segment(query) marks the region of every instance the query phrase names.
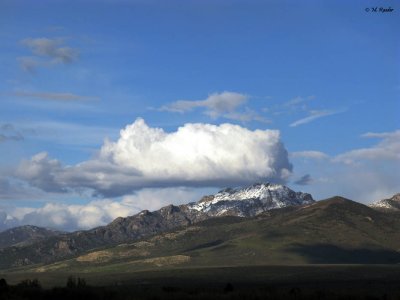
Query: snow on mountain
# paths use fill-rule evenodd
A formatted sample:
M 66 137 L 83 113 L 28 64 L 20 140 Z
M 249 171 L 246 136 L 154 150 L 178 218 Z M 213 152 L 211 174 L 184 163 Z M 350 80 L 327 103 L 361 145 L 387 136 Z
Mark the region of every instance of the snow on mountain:
M 384 199 L 376 201 L 370 204 L 369 206 L 372 208 L 384 210 L 396 211 L 400 211 L 400 193 L 399 193 L 397 194 L 396 194 L 392 197 L 388 199 Z
M 243 217 L 254 216 L 265 211 L 272 209 L 298 205 L 310 204 L 315 202 L 310 194 L 299 192 L 295 192 L 287 187 L 282 185 L 266 183 L 258 183 L 247 187 L 234 189 L 230 188 L 221 191 L 214 195 L 208 196 L 205 197 L 198 202 L 189 204 L 187 208 L 200 212 L 205 213 L 210 216 L 230 215 L 243 216 Z

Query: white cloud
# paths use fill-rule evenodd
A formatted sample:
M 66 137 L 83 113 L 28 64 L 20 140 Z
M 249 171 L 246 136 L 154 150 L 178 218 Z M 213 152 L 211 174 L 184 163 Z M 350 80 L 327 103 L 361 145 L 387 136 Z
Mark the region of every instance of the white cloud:
M 291 157 L 295 160 L 296 168 L 312 174 L 313 179 L 308 187 L 308 191 L 311 192 L 316 199 L 326 198 L 336 195 L 340 195 L 360 202 L 367 203 L 381 199 L 390 197 L 396 193 L 400 192 L 400 130 L 382 133 L 366 133 L 362 137 L 380 139 L 377 143 L 369 147 L 356 149 L 331 157 L 321 152 L 315 151 L 292 152 Z M 297 158 L 309 158 L 312 160 L 302 159 Z
M 69 188 L 77 189 L 82 188 L 89 188 L 102 195 L 111 196 L 128 194 L 135 190 L 148 187 L 187 186 L 229 186 L 264 180 L 276 182 L 285 182 L 290 174 L 292 167 L 288 160 L 288 154 L 280 140 L 279 130 L 256 130 L 252 131 L 238 125 L 228 124 L 215 125 L 198 123 L 194 124 L 185 124 L 174 132 L 168 133 L 160 128 L 151 128 L 141 119 L 137 119 L 134 123 L 121 130 L 120 137 L 117 142 L 106 141 L 95 159 L 83 162 L 74 166 L 63 167 L 59 161 L 49 158 L 44 152 L 35 156 L 30 160 L 22 162 L 17 174 L 19 178 L 26 180 L 32 185 L 48 191 L 65 191 Z
M 370 148 L 366 148 L 356 149 L 339 155 L 335 157 L 335 161 L 342 162 L 349 164 L 356 163 L 365 160 L 390 160 L 400 162 L 400 130 L 392 132 L 380 133 L 367 133 L 362 136 L 368 138 L 377 138 L 382 140 L 379 143 Z
M 399 162 L 396 167 L 389 164 L 380 162 L 378 165 L 365 164 L 367 165 L 352 166 L 344 164 L 339 164 L 332 162 L 327 162 L 322 170 L 316 171 L 311 170 L 314 179 L 309 186 L 309 190 L 312 191 L 313 196 L 317 199 L 326 198 L 338 195 L 363 203 L 368 203 L 385 198 L 389 198 L 400 191 L 399 185 L 400 177 L 398 174 Z
M 304 118 L 298 120 L 290 124 L 290 127 L 297 127 L 297 126 L 309 123 L 317 119 L 328 116 L 333 115 L 339 113 L 339 111 L 321 110 L 323 111 L 317 110 L 312 110 L 311 112 L 310 110 L 310 115 Z
M 99 201 L 93 201 L 85 205 L 70 205 L 58 203 L 49 203 L 26 214 L 22 218 L 19 223 L 66 230 L 87 229 L 107 224 L 115 218 L 122 215 L 124 217 L 137 212 L 135 208 L 131 207 L 120 202 L 114 202 L 110 200 L 101 200 Z
M 370 147 L 366 148 L 355 149 L 350 151 L 339 154 L 331 158 L 331 157 L 324 153 L 319 151 L 299 151 L 290 153 L 290 158 L 304 158 L 318 160 L 330 159 L 334 162 L 339 163 L 352 164 L 361 163 L 367 161 L 380 161 L 384 160 L 389 161 L 396 161 L 400 162 L 400 130 L 397 131 L 380 133 L 371 133 L 371 132 L 363 134 L 362 137 L 367 138 L 372 138 L 381 139 L 378 143 Z
M 139 171 L 143 177 L 151 180 L 163 182 L 165 179 L 180 182 L 201 182 L 254 180 L 258 178 L 269 178 L 277 180 L 283 180 L 282 171 L 292 168 L 287 159 L 287 153 L 280 141 L 279 131 L 273 130 L 259 130 L 251 131 L 238 125 L 224 124 L 218 126 L 207 124 L 186 124 L 175 132 L 167 133 L 158 128 L 149 128 L 143 119 L 139 119 L 122 130 L 120 138 L 116 143 L 105 143 L 101 150 L 101 157 L 122 166 L 128 166 Z
M 199 200 L 204 193 L 203 189 L 196 190 L 179 187 L 177 188 L 149 189 L 144 189 L 132 195 L 126 196 L 117 201 L 108 199 L 92 201 L 86 204 L 78 205 L 69 205 L 61 203 L 47 203 L 43 206 L 38 208 L 17 207 L 7 212 L 0 210 L 0 229 L 5 229 L 13 226 L 32 225 L 70 231 L 84 229 L 88 229 L 108 224 L 117 217 L 126 217 L 137 213 L 145 209 L 153 211 L 170 204 L 177 205 Z

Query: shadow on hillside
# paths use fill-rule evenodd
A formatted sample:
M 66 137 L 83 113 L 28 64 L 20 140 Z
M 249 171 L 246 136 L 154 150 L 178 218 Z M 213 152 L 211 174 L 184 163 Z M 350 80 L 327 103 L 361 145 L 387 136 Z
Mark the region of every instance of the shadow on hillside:
M 217 246 L 223 243 L 224 241 L 220 239 L 206 243 L 201 244 L 194 247 L 189 248 L 182 252 L 188 252 L 201 249 L 213 247 Z
M 393 264 L 400 263 L 400 253 L 392 250 L 380 249 L 356 248 L 351 249 L 329 244 L 315 244 L 313 245 L 298 245 L 291 247 L 288 251 L 305 257 L 309 263 L 318 264 Z

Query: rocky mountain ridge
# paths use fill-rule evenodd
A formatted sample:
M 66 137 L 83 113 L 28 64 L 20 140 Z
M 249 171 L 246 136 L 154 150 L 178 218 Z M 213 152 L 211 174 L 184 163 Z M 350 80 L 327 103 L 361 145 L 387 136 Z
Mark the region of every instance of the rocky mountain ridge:
M 198 222 L 217 217 L 224 216 L 251 217 L 272 209 L 293 206 L 306 205 L 314 202 L 311 195 L 299 192 L 295 192 L 285 186 L 266 183 L 260 183 L 240 189 L 225 189 L 214 195 L 208 196 L 197 202 L 177 206 L 169 205 L 153 212 L 145 210 L 135 215 L 124 218 L 117 218 L 108 225 L 85 231 L 80 231 L 51 237 L 28 246 L 15 247 L 0 249 L 0 268 L 24 265 L 42 262 L 49 262 L 64 258 L 75 256 L 92 249 L 134 241 L 179 227 L 192 225 Z
M 0 232 L 0 248 L 8 247 L 13 246 L 19 246 L 28 245 L 46 238 L 59 235 L 63 233 L 63 232 L 53 230 L 45 228 L 29 225 L 22 226 L 16 227 Z
M 251 218 L 224 216 L 206 219 L 190 226 L 183 226 L 149 236 L 139 240 L 88 251 L 72 258 L 58 260 L 53 263 L 27 266 L 18 270 L 24 272 L 44 272 L 97 273 L 101 270 L 105 272 L 124 272 L 157 270 L 175 268 L 189 268 L 249 266 L 319 264 L 400 264 L 400 221 L 398 215 L 377 210 L 343 197 L 336 196 L 307 205 L 286 207 L 270 210 Z

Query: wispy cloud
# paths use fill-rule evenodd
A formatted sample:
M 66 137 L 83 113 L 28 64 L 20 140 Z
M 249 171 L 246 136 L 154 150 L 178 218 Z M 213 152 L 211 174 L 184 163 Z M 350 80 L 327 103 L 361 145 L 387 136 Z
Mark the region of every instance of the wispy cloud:
M 290 127 L 297 127 L 297 126 L 306 124 L 321 118 L 339 113 L 343 111 L 322 110 L 313 110 L 309 112 L 309 116 L 306 117 L 298 120 L 290 124 Z
M 65 93 L 43 92 L 31 92 L 21 91 L 17 91 L 12 94 L 12 95 L 17 97 L 34 98 L 45 100 L 60 101 L 64 102 L 73 101 L 88 101 L 99 100 L 99 98 L 98 97 L 86 96 L 77 95 L 72 93 Z
M 290 155 L 293 159 L 293 157 L 312 159 L 319 160 L 328 159 L 329 157 L 328 155 L 322 152 L 318 151 L 297 151 L 299 152 L 294 152 L 290 153 Z
M 400 129 L 392 132 L 377 133 L 373 133 L 369 132 L 361 136 L 367 138 L 377 138 L 382 140 L 377 144 L 372 147 L 356 149 L 339 155 L 334 158 L 334 161 L 349 164 L 354 164 L 364 160 L 374 161 L 381 160 L 386 160 L 393 161 L 400 164 Z
M 179 100 L 167 105 L 161 107 L 161 110 L 182 113 L 189 111 L 191 111 L 196 108 L 206 108 L 206 114 L 214 118 L 216 118 L 225 113 L 229 113 L 234 111 L 237 107 L 243 104 L 250 98 L 246 95 L 238 93 L 225 91 L 221 93 L 214 93 L 210 95 L 204 100 Z
M 66 30 L 64 29 L 66 28 L 62 26 L 52 25 L 54 26 L 49 26 L 44 29 L 50 32 L 58 32 Z
M 244 105 L 249 100 L 249 96 L 244 94 L 226 91 L 221 93 L 213 93 L 203 100 L 179 100 L 163 106 L 159 109 L 162 111 L 167 111 L 181 113 L 192 111 L 199 108 L 201 109 L 205 109 L 204 113 L 213 119 L 222 118 L 244 122 L 256 121 L 268 123 L 270 121 L 251 109 L 247 107 L 238 112 L 238 108 Z
M 308 151 L 299 151 L 290 153 L 290 158 L 302 158 L 320 161 L 328 161 L 334 163 L 342 163 L 352 165 L 365 161 L 392 161 L 400 165 L 400 129 L 392 132 L 375 133 L 369 132 L 360 136 L 364 138 L 372 138 L 381 139 L 378 143 L 372 146 L 364 148 L 354 149 L 334 156 L 330 156 L 322 152 L 310 150 Z
M 17 60 L 19 62 L 21 69 L 25 71 L 30 73 L 34 73 L 36 72 L 36 68 L 40 65 L 40 62 L 36 59 L 33 57 L 26 56 L 22 57 L 18 57 Z
M 370 146 L 362 148 L 358 148 L 332 156 L 330 156 L 318 151 L 303 151 L 291 153 L 291 158 L 310 158 L 304 160 L 296 161 L 296 168 L 312 172 L 313 176 L 309 182 L 307 177 L 303 176 L 293 183 L 300 183 L 307 182 L 313 186 L 313 194 L 320 199 L 340 193 L 342 196 L 365 203 L 392 196 L 394 194 L 399 192 L 400 172 L 397 171 L 400 169 L 400 130 L 390 132 L 383 132 L 379 133 L 369 132 L 362 135 L 361 137 L 379 139 L 378 142 Z
M 305 110 L 307 109 L 307 103 L 311 100 L 315 99 L 315 96 L 310 96 L 304 97 L 298 96 L 294 98 L 283 104 L 284 107 L 292 109 L 300 109 L 298 108 Z
M 79 52 L 77 49 L 70 47 L 64 45 L 66 39 L 60 38 L 53 39 L 45 38 L 28 38 L 21 41 L 21 43 L 31 49 L 32 53 L 39 56 L 48 57 L 53 59 L 55 63 L 70 63 L 76 60 L 79 56 Z
M 228 119 L 238 121 L 244 123 L 252 121 L 255 121 L 263 123 L 271 123 L 271 120 L 265 117 L 260 115 L 255 111 L 248 108 L 246 108 L 245 111 L 241 112 L 233 112 L 227 113 L 222 116 L 226 119 Z
M 332 115 L 344 112 L 346 109 L 337 110 L 339 109 L 328 109 L 320 108 L 316 109 L 316 100 L 316 96 L 312 95 L 308 96 L 297 96 L 293 98 L 288 101 L 276 105 L 269 108 L 267 111 L 276 117 L 283 116 L 300 116 L 305 114 L 307 115 L 292 122 L 288 125 L 291 127 L 295 127 L 309 123 L 321 118 Z
M 31 56 L 26 56 L 18 57 L 17 60 L 19 62 L 22 69 L 29 72 L 35 72 L 36 68 L 40 66 L 43 67 L 47 67 L 59 64 L 69 64 L 77 60 L 79 56 L 79 50 L 65 45 L 66 39 L 64 38 L 48 38 L 42 37 L 40 38 L 28 38 L 21 40 L 21 44 L 26 47 L 31 51 Z
M 14 126 L 12 124 L 8 123 L 6 124 L 4 124 L 0 125 L 0 143 L 8 141 L 20 141 L 24 140 L 24 137 L 20 131 L 16 130 Z
M 96 146 L 101 145 L 105 138 L 112 138 L 118 136 L 119 128 L 105 127 L 76 123 L 72 123 L 49 120 L 44 120 L 42 121 L 23 121 L 19 122 L 20 131 L 27 134 L 34 132 L 34 140 L 48 143 L 48 142 L 73 148 L 80 147 L 86 150 L 91 149 Z

